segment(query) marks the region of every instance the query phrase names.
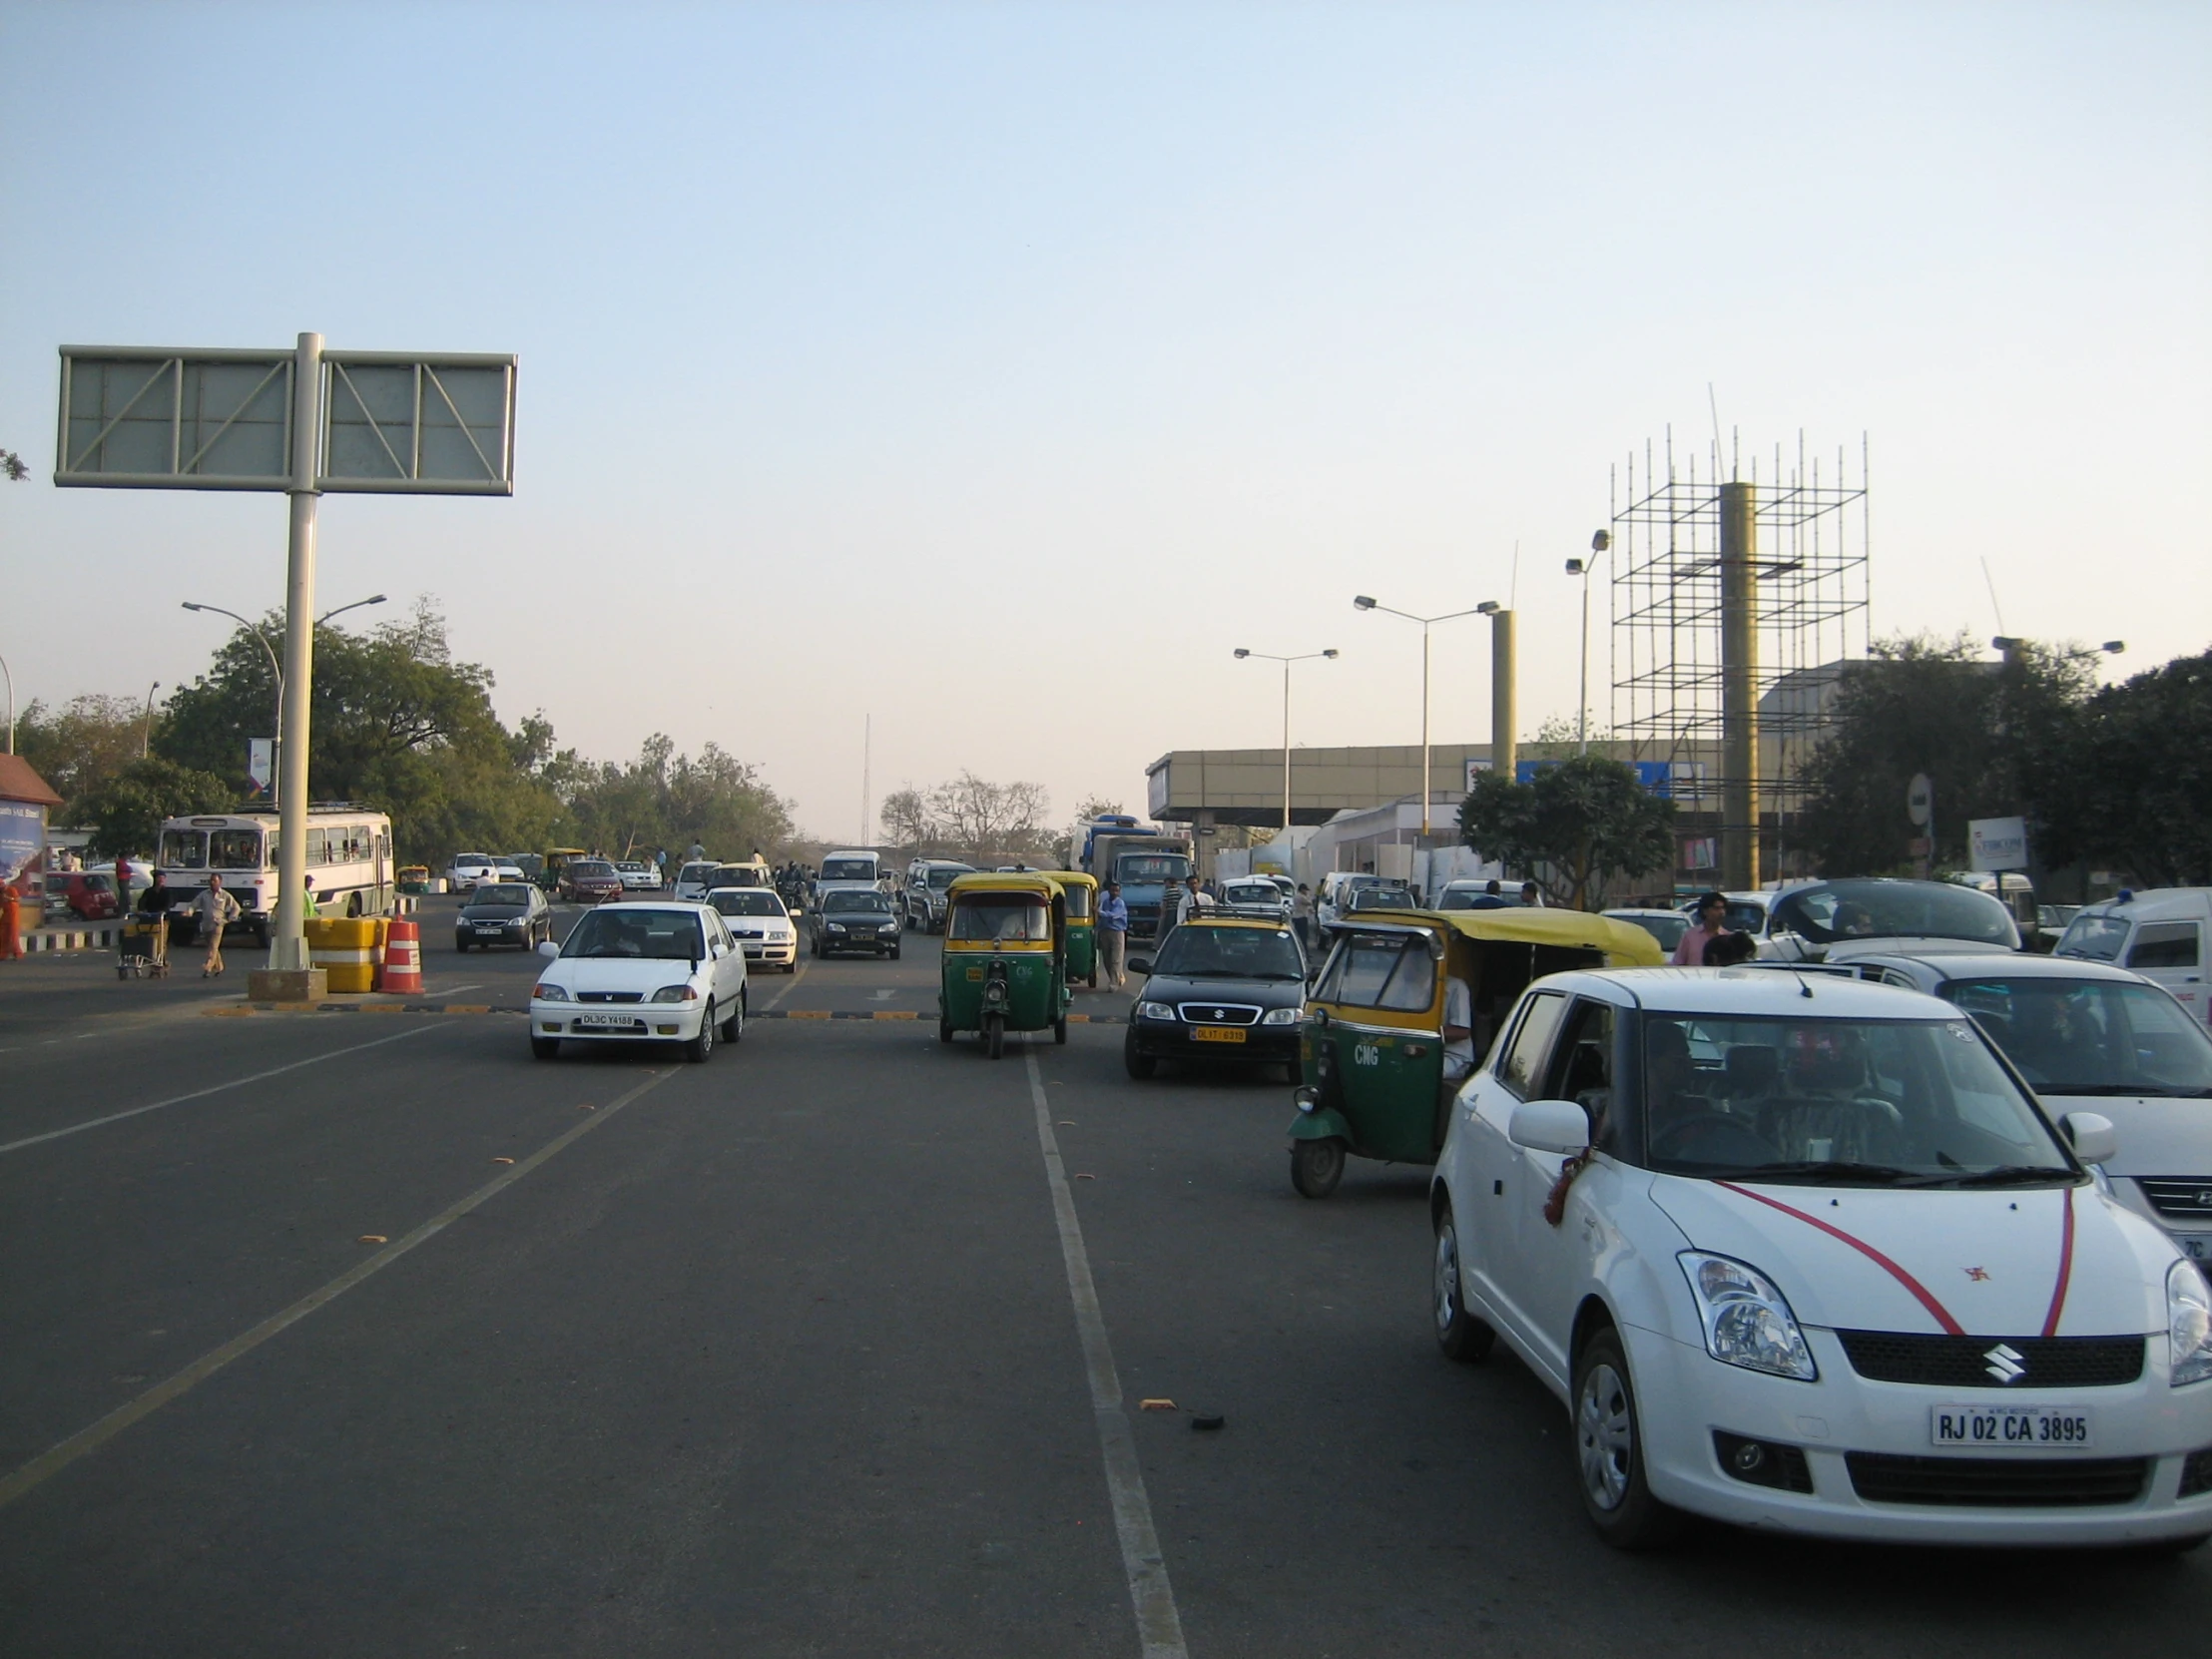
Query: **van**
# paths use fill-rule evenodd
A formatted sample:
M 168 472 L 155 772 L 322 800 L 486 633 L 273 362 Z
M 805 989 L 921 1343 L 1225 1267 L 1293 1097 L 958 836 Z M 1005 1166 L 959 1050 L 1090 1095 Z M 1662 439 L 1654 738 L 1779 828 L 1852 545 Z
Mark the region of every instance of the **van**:
M 2083 906 L 2072 918 L 2056 946 L 2055 955 L 2124 966 L 2165 987 L 2197 1020 L 2212 1023 L 2212 1001 L 2206 994 L 2203 963 L 2207 926 L 2212 923 L 2212 888 L 2190 887 L 2123 891 L 2112 900 Z
M 818 896 L 842 889 L 878 890 L 881 873 L 879 854 L 871 850 L 834 850 L 824 854 L 817 876 L 816 889 Z

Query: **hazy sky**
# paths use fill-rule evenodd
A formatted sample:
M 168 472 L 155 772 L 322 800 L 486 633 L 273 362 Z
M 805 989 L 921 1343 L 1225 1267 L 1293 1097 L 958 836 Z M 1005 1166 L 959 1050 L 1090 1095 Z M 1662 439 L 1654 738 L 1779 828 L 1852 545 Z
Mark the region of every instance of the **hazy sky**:
M 52 488 L 57 343 L 283 346 L 310 327 L 337 346 L 519 352 L 518 491 L 512 500 L 327 498 L 321 511 L 321 602 L 434 594 L 460 654 L 492 666 L 504 719 L 544 709 L 567 744 L 619 759 L 655 730 L 752 759 L 822 835 L 858 829 L 862 716 L 873 712 L 875 793 L 969 769 L 1044 783 L 1062 816 L 1093 791 L 1142 809 L 1144 765 L 1171 747 L 1276 744 L 1280 679 L 1230 650 L 1343 650 L 1302 677 L 1299 742 L 1411 742 L 1418 733 L 1418 631 L 1351 608 L 1355 591 L 1435 612 L 1506 596 L 1517 541 L 1524 726 L 1574 706 L 1577 591 L 1559 568 L 1606 518 L 1609 466 L 1650 437 L 1709 441 L 1708 381 L 1746 445 L 1872 443 L 1875 630 L 1997 631 L 1979 561 L 1987 559 L 2011 633 L 2130 642 L 2129 669 L 2208 645 L 2212 574 L 2203 498 L 2212 422 L 2212 9 L 2201 4 L 1311 5 L 0 5 L 0 445 L 23 452 L 34 479 L 0 489 L 1 644 L 21 702 L 189 679 L 221 638 L 184 598 L 255 612 L 281 602 L 285 511 L 280 497 Z M 1437 633 L 1436 737 L 1487 737 L 1487 631 L 1470 620 Z

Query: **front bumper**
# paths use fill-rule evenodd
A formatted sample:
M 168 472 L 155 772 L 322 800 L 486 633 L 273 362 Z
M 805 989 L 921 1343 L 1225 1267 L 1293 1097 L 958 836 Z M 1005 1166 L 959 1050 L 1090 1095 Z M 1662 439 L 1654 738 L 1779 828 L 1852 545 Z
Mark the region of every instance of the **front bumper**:
M 1803 1534 L 1877 1541 L 1994 1545 L 2128 1544 L 2212 1533 L 2212 1490 L 2181 1498 L 2177 1490 L 2188 1455 L 2212 1446 L 2212 1382 L 2174 1389 L 2166 1382 L 2163 1334 L 2151 1337 L 2143 1377 L 2133 1384 L 2017 1392 L 1871 1382 L 1857 1375 L 1832 1331 L 1806 1328 L 1821 1377 L 1811 1382 L 1775 1378 L 1715 1362 L 1702 1350 L 1647 1329 L 1624 1327 L 1652 1491 L 1670 1504 L 1731 1523 Z M 2141 1458 L 2149 1465 L 2137 1496 L 2119 1503 L 2023 1506 L 1870 1500 L 1860 1496 L 1848 1456 L 1854 1452 L 1984 1463 L 2013 1459 L 2054 1463 Z M 1929 1438 L 1932 1406 L 2001 1402 L 2008 1404 L 2063 1403 L 2092 1411 L 2096 1442 L 2084 1450 L 1976 1454 L 1937 1451 Z M 1751 1484 L 1722 1472 L 1714 1430 L 1802 1449 L 1815 1490 L 1805 1494 Z
M 765 941 L 747 940 L 741 941 L 748 963 L 758 962 L 774 965 L 785 964 L 795 961 L 797 957 L 797 943 L 795 938 L 779 941 Z
M 1205 1059 L 1266 1064 L 1296 1062 L 1301 1059 L 1300 1025 L 1207 1027 L 1242 1032 L 1242 1040 L 1201 1039 L 1194 1034 L 1199 1028 L 1187 1022 L 1140 1020 L 1132 1017 L 1127 1042 L 1137 1054 L 1152 1058 Z
M 533 1037 L 569 1040 L 629 1041 L 648 1040 L 691 1040 L 697 1038 L 707 1010 L 706 1003 L 670 1003 L 606 1004 L 545 1002 L 533 999 L 530 1008 L 530 1029 Z M 590 1016 L 629 1016 L 627 1026 L 578 1026 L 578 1019 Z

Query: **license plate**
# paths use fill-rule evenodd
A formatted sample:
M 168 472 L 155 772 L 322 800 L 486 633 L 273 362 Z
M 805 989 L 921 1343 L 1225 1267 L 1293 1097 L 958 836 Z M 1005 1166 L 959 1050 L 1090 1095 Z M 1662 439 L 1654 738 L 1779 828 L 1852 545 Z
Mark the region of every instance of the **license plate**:
M 2093 1444 L 2091 1414 L 2084 1408 L 2068 1405 L 2034 1406 L 1991 1405 L 1975 1403 L 1932 1406 L 1932 1444 L 1949 1447 L 2041 1449 L 2085 1447 Z
M 501 926 L 478 924 L 474 930 L 478 935 L 499 935 L 507 930 Z
M 628 1029 L 640 1023 L 636 1015 L 611 1014 L 583 1014 L 576 1017 L 575 1025 L 580 1028 Z
M 1246 1031 L 1239 1027 L 1209 1026 L 1196 1026 L 1193 1030 L 1193 1040 L 1204 1042 L 1241 1043 L 1246 1042 Z
M 2185 1255 L 2195 1260 L 2205 1261 L 2212 1260 L 2212 1235 L 2180 1235 L 2177 1240 Z

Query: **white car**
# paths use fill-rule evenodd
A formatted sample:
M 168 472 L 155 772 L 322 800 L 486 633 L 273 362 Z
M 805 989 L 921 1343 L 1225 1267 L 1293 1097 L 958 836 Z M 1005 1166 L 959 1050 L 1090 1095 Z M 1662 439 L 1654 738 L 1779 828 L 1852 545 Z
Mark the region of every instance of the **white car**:
M 510 864 L 493 862 L 476 870 L 472 879 L 465 884 L 470 889 L 491 885 L 511 883 L 527 883 L 528 878 L 519 867 Z
M 444 873 L 448 891 L 462 891 L 473 887 L 478 880 L 490 874 L 498 862 L 488 854 L 477 852 L 457 852 L 452 856 Z
M 1780 1531 L 1919 1544 L 2187 1546 L 2212 1536 L 2212 1288 L 2167 1235 L 2117 1201 L 2087 1166 L 2114 1155 L 2109 1121 L 2076 1112 L 2055 1128 L 1970 1018 L 1944 1001 L 1849 977 L 1743 968 L 1576 971 L 1543 978 L 1523 993 L 1504 1035 L 1457 1094 L 1432 1189 L 1434 1332 L 1446 1355 L 1471 1361 L 1501 1338 L 1567 1405 L 1584 1510 L 1607 1542 L 1633 1549 L 1663 1542 L 1683 1511 Z
M 548 957 L 530 994 L 531 1051 L 539 1059 L 555 1059 L 562 1041 L 672 1039 L 684 1043 L 687 1059 L 701 1063 L 711 1056 L 717 1033 L 730 1043 L 741 1039 L 747 1007 L 747 957 L 714 907 L 698 903 L 617 900 L 602 904 L 582 915 L 561 945 L 541 944 L 539 953 Z
M 2183 1003 L 2141 974 L 2094 961 L 2037 955 L 1874 955 L 1850 964 L 1861 975 L 1935 994 L 1973 1016 L 2021 1074 L 2049 1114 L 2092 1110 L 2114 1121 L 2120 1150 L 2100 1167 L 2120 1201 L 2168 1230 L 2191 1259 L 2212 1263 L 2212 1038 Z
M 658 872 L 653 865 L 641 860 L 617 860 L 614 865 L 625 892 L 638 891 L 658 892 L 661 884 Z
M 2212 1024 L 2212 993 L 2207 993 L 2205 932 L 2212 927 L 2212 888 L 2162 888 L 2128 893 L 2109 901 L 2083 906 L 2073 914 L 2055 948 L 2059 956 L 2120 964 L 2167 988 L 2196 1018 Z
M 798 927 L 781 896 L 770 887 L 717 887 L 709 892 L 707 902 L 717 910 L 740 943 L 749 964 L 777 968 L 788 974 L 797 973 Z
M 713 883 L 712 879 L 716 870 L 722 866 L 716 859 L 688 861 L 682 865 L 672 886 L 672 896 L 680 900 L 703 902 Z

